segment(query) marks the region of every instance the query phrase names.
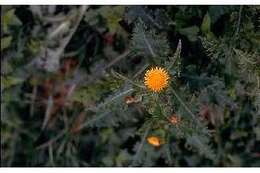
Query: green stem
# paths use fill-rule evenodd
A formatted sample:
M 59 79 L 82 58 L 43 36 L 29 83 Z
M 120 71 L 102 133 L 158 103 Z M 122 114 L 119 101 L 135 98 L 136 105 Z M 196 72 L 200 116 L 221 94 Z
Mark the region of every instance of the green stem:
M 235 32 L 236 37 L 239 33 L 240 26 L 241 22 L 241 16 L 243 7 L 244 6 L 240 5 L 239 14 L 237 25 L 236 34 Z
M 53 154 L 53 150 L 52 145 L 49 145 L 48 149 L 49 153 L 49 157 L 51 166 L 54 167 L 55 167 L 54 159 Z
M 146 86 L 140 85 L 136 83 L 130 79 L 112 70 L 112 74 L 116 77 L 117 77 L 129 82 L 134 85 L 140 88 L 145 89 L 145 87 Z
M 139 157 L 139 156 L 144 144 L 149 132 L 150 131 L 152 122 L 150 122 L 142 138 L 142 140 L 134 157 L 132 162 L 131 166 L 134 166 L 136 162 L 136 161 Z

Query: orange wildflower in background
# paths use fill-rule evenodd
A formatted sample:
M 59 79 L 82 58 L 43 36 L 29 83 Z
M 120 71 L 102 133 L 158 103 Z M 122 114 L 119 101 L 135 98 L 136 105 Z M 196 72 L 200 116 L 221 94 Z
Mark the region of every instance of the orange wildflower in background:
M 145 73 L 144 82 L 147 88 L 155 92 L 159 92 L 165 88 L 166 88 L 169 82 L 169 75 L 167 71 L 163 68 L 159 67 L 156 67 L 149 70 Z
M 147 138 L 148 143 L 156 147 L 159 147 L 162 143 L 161 139 L 155 136 L 151 136 Z

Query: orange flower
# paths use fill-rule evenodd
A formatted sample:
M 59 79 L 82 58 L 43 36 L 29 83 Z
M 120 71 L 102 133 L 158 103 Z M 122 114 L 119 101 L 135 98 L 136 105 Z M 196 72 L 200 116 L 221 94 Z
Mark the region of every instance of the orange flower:
M 156 147 L 159 147 L 162 143 L 161 139 L 155 136 L 151 136 L 147 138 L 148 143 Z
M 163 68 L 160 67 L 156 67 L 149 70 L 145 73 L 144 82 L 148 89 L 149 89 L 155 92 L 159 92 L 163 89 L 167 87 L 168 83 L 169 75 L 167 71 Z

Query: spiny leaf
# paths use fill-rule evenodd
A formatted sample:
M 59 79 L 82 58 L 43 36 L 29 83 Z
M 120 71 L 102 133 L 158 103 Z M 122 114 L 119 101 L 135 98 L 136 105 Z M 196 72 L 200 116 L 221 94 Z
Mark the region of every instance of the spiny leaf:
M 215 156 L 214 152 L 212 150 L 209 146 L 208 143 L 208 139 L 202 136 L 200 136 L 193 134 L 195 135 L 193 135 L 187 139 L 187 143 L 198 150 L 200 154 L 208 158 L 213 159 Z
M 168 42 L 165 36 L 157 33 L 152 29 L 149 30 L 141 19 L 140 19 L 138 23 L 136 25 L 133 32 L 132 43 L 132 50 L 138 54 L 141 55 L 153 57 L 166 57 L 169 53 L 169 47 Z

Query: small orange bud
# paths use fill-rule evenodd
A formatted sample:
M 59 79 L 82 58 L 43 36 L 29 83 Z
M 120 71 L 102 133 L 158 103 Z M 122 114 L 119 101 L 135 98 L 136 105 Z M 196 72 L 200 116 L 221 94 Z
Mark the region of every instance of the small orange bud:
M 159 147 L 162 143 L 161 139 L 155 136 L 151 136 L 147 138 L 148 143 L 156 147 Z
M 135 103 L 136 101 L 134 97 L 130 96 L 126 96 L 125 99 L 125 103 L 128 104 Z
M 172 114 L 174 115 L 170 116 L 169 121 L 174 125 L 178 124 L 180 122 L 180 118 L 177 117 L 176 114 Z

